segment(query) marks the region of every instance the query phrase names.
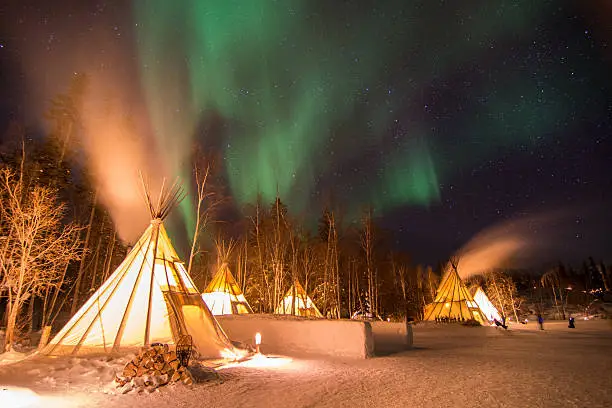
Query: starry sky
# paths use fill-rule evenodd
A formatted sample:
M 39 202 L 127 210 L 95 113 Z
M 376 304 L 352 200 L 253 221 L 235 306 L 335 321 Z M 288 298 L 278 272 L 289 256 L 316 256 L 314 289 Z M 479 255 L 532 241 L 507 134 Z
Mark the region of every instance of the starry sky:
M 520 246 L 529 262 L 574 261 L 590 256 L 611 261 L 612 147 L 612 7 L 607 1 L 477 1 L 466 3 L 446 1 L 378 1 L 234 0 L 42 1 L 26 0 L 0 6 L 0 129 L 3 133 L 10 119 L 18 119 L 43 132 L 42 113 L 49 98 L 66 89 L 74 72 L 85 72 L 105 88 L 114 89 L 113 100 L 131 109 L 141 132 L 154 141 L 157 151 L 172 151 L 170 167 L 177 176 L 188 176 L 184 158 L 189 146 L 197 140 L 222 156 L 223 175 L 237 211 L 259 195 L 270 203 L 278 192 L 293 214 L 308 225 L 315 225 L 323 206 L 332 205 L 348 223 L 358 219 L 365 206 L 372 205 L 380 225 L 390 231 L 397 247 L 409 251 L 416 262 L 437 263 L 476 238 L 504 231 L 534 245 Z M 181 211 L 189 227 L 192 210 L 184 205 Z

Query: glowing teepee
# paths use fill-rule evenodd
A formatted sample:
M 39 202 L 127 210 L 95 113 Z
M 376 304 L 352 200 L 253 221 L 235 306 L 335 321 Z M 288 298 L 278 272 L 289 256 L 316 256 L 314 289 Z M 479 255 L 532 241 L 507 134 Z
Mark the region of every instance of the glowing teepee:
M 450 319 L 460 321 L 473 319 L 483 323 L 487 322 L 486 318 L 462 281 L 457 271 L 457 263 L 451 261 L 447 272 L 439 286 L 434 302 L 426 306 L 424 314 L 424 320 Z
M 229 268 L 228 263 L 229 253 L 231 252 L 232 244 L 226 247 L 222 243 L 217 242 L 218 262 L 219 266 L 215 275 L 202 294 L 204 300 L 211 311 L 215 315 L 240 314 L 254 313 L 253 312 L 243 293 L 232 274 Z
M 491 302 L 486 294 L 483 289 L 479 286 L 470 289 L 470 291 L 475 301 L 486 318 L 492 323 L 495 319 L 502 323 L 502 318 L 497 309 Z
M 275 310 L 275 314 L 281 314 L 310 317 L 324 317 L 309 296 L 307 294 L 302 285 L 296 280 L 293 285 L 288 291 Z
M 217 358 L 233 356 L 236 351 L 208 309 L 174 249 L 162 222 L 171 210 L 183 197 L 183 190 L 175 183 L 168 191 L 162 187 L 157 207 L 153 205 L 145 185 L 145 192 L 152 219 L 151 223 L 123 261 L 114 272 L 68 322 L 40 353 L 50 355 L 58 355 L 132 351 L 140 347 L 157 342 L 175 344 L 185 335 L 191 335 L 194 349 L 201 358 Z

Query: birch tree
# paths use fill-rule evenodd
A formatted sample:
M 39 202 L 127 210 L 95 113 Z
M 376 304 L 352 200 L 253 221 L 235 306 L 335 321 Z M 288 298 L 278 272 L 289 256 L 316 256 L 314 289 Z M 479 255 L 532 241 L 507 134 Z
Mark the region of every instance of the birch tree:
M 547 287 L 551 289 L 554 303 L 555 307 L 557 311 L 557 315 L 562 317 L 565 321 L 566 316 L 565 309 L 564 292 L 564 288 L 562 288 L 560 279 L 558 271 L 556 269 L 552 269 L 542 275 L 541 280 L 542 287 L 545 288 Z
M 360 242 L 364 257 L 367 292 L 367 300 L 366 304 L 369 304 L 369 310 L 363 312 L 367 313 L 372 313 L 375 317 L 378 313 L 377 307 L 378 285 L 374 261 L 374 244 L 373 229 L 372 210 L 368 209 L 364 214 L 362 218 L 362 227 L 360 235 Z
M 341 311 L 341 296 L 339 266 L 338 234 L 336 217 L 334 211 L 330 210 L 325 210 L 319 228 L 319 235 L 325 245 L 325 254 L 323 264 L 323 278 L 322 282 L 323 288 L 323 310 L 326 315 L 328 311 L 334 317 L 339 319 Z
M 1 288 L 8 300 L 8 315 L 5 339 L 3 350 L 7 351 L 11 349 L 16 340 L 19 315 L 24 305 L 34 296 L 42 296 L 48 288 L 61 285 L 67 263 L 79 259 L 80 255 L 79 228 L 75 223 L 63 223 L 65 205 L 57 202 L 57 191 L 51 188 L 37 185 L 26 189 L 22 178 L 9 169 L 1 169 L 0 174 L 0 185 L 2 189 L 2 198 L 0 208 L 2 219 L 2 250 L 0 257 Z
M 200 169 L 197 163 L 194 166 L 194 176 L 196 184 L 196 219 L 190 252 L 189 256 L 187 272 L 191 276 L 193 264 L 195 258 L 198 252 L 197 250 L 200 236 L 202 231 L 208 223 L 211 214 L 212 206 L 206 206 L 206 200 L 212 196 L 212 192 L 207 191 L 207 182 L 210 170 L 210 166 L 207 165 L 204 170 Z
M 501 314 L 505 325 L 505 320 L 512 314 L 515 318 L 517 323 L 519 321 L 518 312 L 522 302 L 522 298 L 518 294 L 516 286 L 514 282 L 510 277 L 499 271 L 490 271 L 485 276 L 487 289 L 486 293 L 493 304 Z

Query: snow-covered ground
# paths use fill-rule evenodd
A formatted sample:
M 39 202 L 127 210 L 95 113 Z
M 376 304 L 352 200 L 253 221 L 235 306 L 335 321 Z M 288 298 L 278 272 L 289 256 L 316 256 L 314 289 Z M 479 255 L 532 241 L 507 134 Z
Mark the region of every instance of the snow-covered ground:
M 577 321 L 575 330 L 568 329 L 566 322 L 545 322 L 545 331 L 539 331 L 536 324 L 511 326 L 509 331 L 493 328 L 474 328 L 455 325 L 416 325 L 414 332 L 414 349 L 403 353 L 363 360 L 293 360 L 286 358 L 255 359 L 245 363 L 231 365 L 219 370 L 220 380 L 209 375 L 210 380 L 193 386 L 173 385 L 151 394 L 115 395 L 108 393 L 114 370 L 120 370 L 127 360 L 110 360 L 104 357 L 84 359 L 30 359 L 17 363 L 0 365 L 0 407 L 28 406 L 49 408 L 58 407 L 252 407 L 449 407 L 612 407 L 612 321 L 595 321 Z

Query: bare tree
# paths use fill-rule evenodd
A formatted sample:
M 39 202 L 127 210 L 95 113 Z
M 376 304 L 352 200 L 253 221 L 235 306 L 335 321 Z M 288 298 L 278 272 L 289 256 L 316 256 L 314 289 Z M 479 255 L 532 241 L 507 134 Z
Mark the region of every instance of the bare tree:
M 391 268 L 396 285 L 399 284 L 399 288 L 401 289 L 401 293 L 403 302 L 403 312 L 407 313 L 408 309 L 409 287 L 407 272 L 407 268 L 403 265 L 398 262 L 391 256 L 390 263 L 391 261 Z
M 369 312 L 374 315 L 378 315 L 377 304 L 378 293 L 377 288 L 378 283 L 376 277 L 374 262 L 374 244 L 373 231 L 372 210 L 369 208 L 362 218 L 362 228 L 360 236 L 360 241 L 364 256 L 367 286 L 367 301 L 369 304 L 370 308 Z
M 79 304 L 81 285 L 83 277 L 85 271 L 86 257 L 85 255 L 88 249 L 91 235 L 92 227 L 94 219 L 96 213 L 97 197 L 97 189 L 93 197 L 88 225 L 87 224 L 85 238 L 83 250 L 83 256 L 80 263 L 76 281 L 74 285 L 74 294 L 70 312 L 72 316 L 76 311 Z
M 205 206 L 206 200 L 212 196 L 212 193 L 207 190 L 206 186 L 210 170 L 210 166 L 208 164 L 202 172 L 197 163 L 194 166 L 194 176 L 197 188 L 196 193 L 196 198 L 197 202 L 196 209 L 196 220 L 188 264 L 187 272 L 191 276 L 194 259 L 198 252 L 197 250 L 199 238 L 202 231 L 205 228 L 209 221 L 214 203 L 209 206 Z
M 552 269 L 542 275 L 541 279 L 541 283 L 543 288 L 549 287 L 552 291 L 553 298 L 556 310 L 557 310 L 557 315 L 562 317 L 562 319 L 566 319 L 564 296 L 564 290 L 561 286 L 561 281 L 557 269 Z
M 339 269 L 338 236 L 335 214 L 332 210 L 326 210 L 324 214 L 324 220 L 326 236 L 324 237 L 326 246 L 323 268 L 323 300 L 325 313 L 329 312 L 333 316 L 339 319 L 341 306 Z
M 73 223 L 63 224 L 65 206 L 57 203 L 57 192 L 49 187 L 36 186 L 26 189 L 22 177 L 16 177 L 13 171 L 4 168 L 0 173 L 0 182 L 3 192 L 0 209 L 2 216 L 2 238 L 5 242 L 5 248 L 0 257 L 0 269 L 2 273 L 2 290 L 7 293 L 8 303 L 8 316 L 5 340 L 3 347 L 5 351 L 10 350 L 16 339 L 16 329 L 20 312 L 25 303 L 34 296 L 42 296 L 48 287 L 56 287 L 62 282 L 67 262 L 78 260 L 80 256 L 79 227 Z
M 302 280 L 303 278 L 304 286 L 305 290 L 308 292 L 312 282 L 316 280 L 316 275 L 318 267 L 318 258 L 316 254 L 314 245 L 306 245 L 302 250 L 300 254 L 301 258 L 300 266 L 303 273 Z
M 287 224 L 286 217 L 287 210 L 285 206 L 281 201 L 278 195 L 271 209 L 273 227 L 272 240 L 270 247 L 271 262 L 273 275 L 273 301 L 271 305 L 271 310 L 274 310 L 275 306 L 279 304 L 283 297 L 285 288 L 284 283 L 286 271 L 285 270 L 285 258 L 288 240 L 285 233 Z
M 249 276 L 247 275 L 248 267 L 249 255 L 248 240 L 243 238 L 242 242 L 238 242 L 236 245 L 237 249 L 236 254 L 236 266 L 235 270 L 236 272 L 235 277 L 240 288 L 246 294 L 246 284 Z
M 507 318 L 511 312 L 518 323 L 519 320 L 517 311 L 520 307 L 522 300 L 518 295 L 515 283 L 511 278 L 500 271 L 490 271 L 485 275 L 487 290 L 487 295 L 491 301 L 501 314 L 505 324 L 506 317 Z
M 265 237 L 263 225 L 263 216 L 259 199 L 258 200 L 255 207 L 255 214 L 250 218 L 252 225 L 251 235 L 253 244 L 256 250 L 256 267 L 259 272 L 259 279 L 253 284 L 258 289 L 260 298 L 263 305 L 263 309 L 267 312 L 271 310 L 274 306 L 271 293 L 271 288 L 268 279 L 268 275 L 266 269 L 264 257 L 265 256 L 264 239 Z

